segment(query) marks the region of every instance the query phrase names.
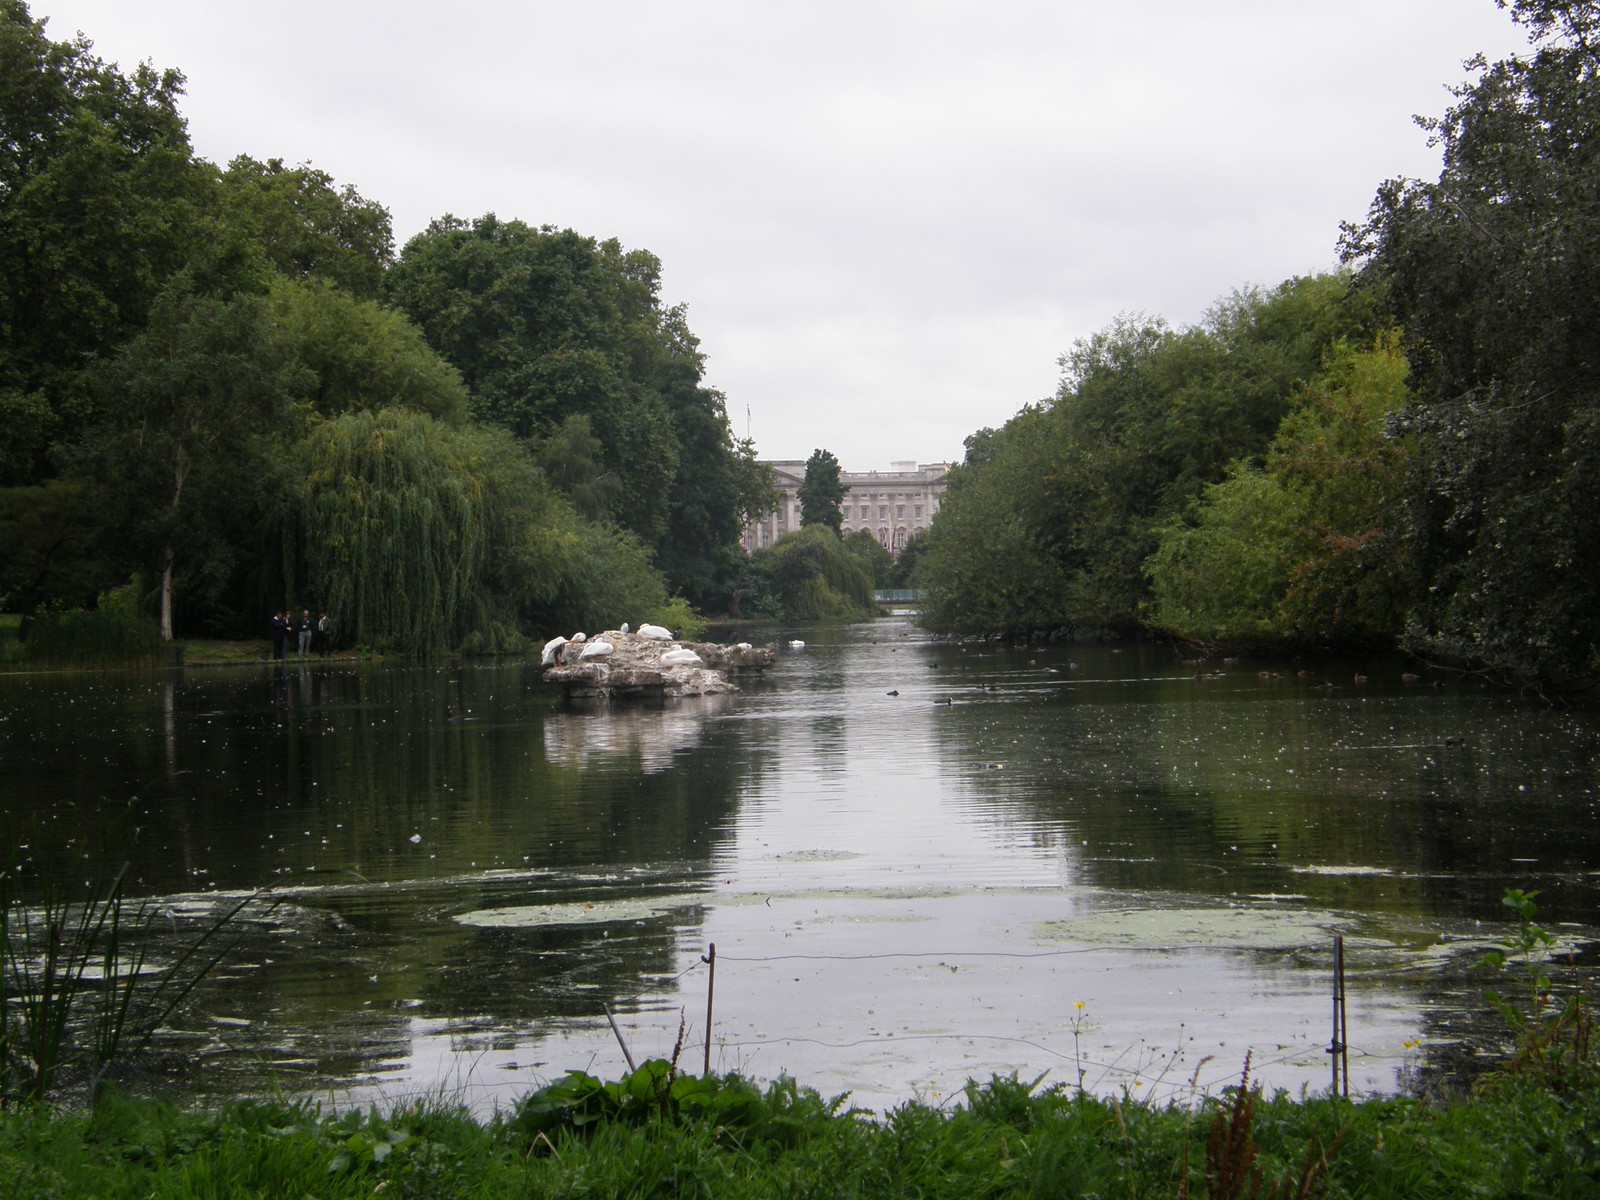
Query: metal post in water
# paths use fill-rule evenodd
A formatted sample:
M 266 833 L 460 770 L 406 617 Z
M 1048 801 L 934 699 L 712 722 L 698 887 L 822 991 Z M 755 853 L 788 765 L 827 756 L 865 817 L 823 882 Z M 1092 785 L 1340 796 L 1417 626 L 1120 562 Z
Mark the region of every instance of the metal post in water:
M 1338 938 L 1337 953 L 1338 991 L 1342 1093 L 1345 1099 L 1349 1098 L 1348 1029 L 1345 970 L 1342 936 Z
M 709 943 L 709 955 L 702 959 L 709 965 L 708 980 L 707 1008 L 703 1075 L 710 1075 L 710 1063 L 716 952 L 714 943 Z
M 631 1072 L 637 1070 L 628 1046 L 608 1004 L 602 1004 L 604 1010 L 611 1028 L 618 1041 L 625 1059 Z
M 1347 1016 L 1345 1000 L 1345 977 L 1343 935 L 1334 935 L 1334 966 L 1332 990 L 1332 1036 L 1327 1052 L 1331 1057 L 1332 1076 L 1331 1085 L 1332 1094 L 1349 1097 L 1348 1071 Z

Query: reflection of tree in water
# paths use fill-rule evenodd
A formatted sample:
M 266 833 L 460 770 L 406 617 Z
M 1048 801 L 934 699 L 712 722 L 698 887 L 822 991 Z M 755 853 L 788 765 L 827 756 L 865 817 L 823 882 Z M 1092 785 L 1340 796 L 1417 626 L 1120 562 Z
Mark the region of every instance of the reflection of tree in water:
M 547 761 L 565 768 L 587 769 L 603 759 L 611 766 L 630 766 L 646 775 L 668 769 L 677 753 L 693 748 L 703 740 L 707 719 L 726 711 L 733 697 L 727 695 L 700 696 L 685 704 L 625 706 L 611 702 L 577 705 L 547 717 L 543 723 L 544 750 Z
M 1600 826 L 1583 818 L 1594 782 L 1591 717 L 1511 704 L 1499 692 L 1368 687 L 1315 695 L 1299 679 L 1263 683 L 1242 673 L 1227 680 L 1160 679 L 1067 689 L 1034 704 L 978 699 L 953 712 L 943 750 L 954 763 L 998 759 L 1005 770 L 970 773 L 972 790 L 991 799 L 995 820 L 1021 826 L 1028 837 L 1065 858 L 1078 881 L 1099 886 L 1170 889 L 1211 894 L 1302 894 L 1326 906 L 1495 919 L 1503 886 L 1533 886 L 1544 890 L 1554 918 L 1588 920 L 1600 900 L 1589 866 L 1600 856 Z
M 682 926 L 697 927 L 701 912 L 692 903 L 648 919 L 552 929 L 486 930 L 459 925 L 454 914 L 481 907 L 696 891 L 732 829 L 741 793 L 760 762 L 761 725 L 719 721 L 731 698 L 717 697 L 658 707 L 562 708 L 531 667 L 497 665 L 361 669 L 294 663 L 283 690 L 279 668 L 191 674 L 172 691 L 128 682 L 42 706 L 30 719 L 30 760 L 41 772 L 15 810 L 18 821 L 41 817 L 37 850 L 64 871 L 93 835 L 105 804 L 53 799 L 63 782 L 131 776 L 155 779 L 134 856 L 138 891 L 169 897 L 177 893 L 284 881 L 298 917 L 251 929 L 236 962 L 196 996 L 194 1032 L 218 1078 L 276 1062 L 284 1084 L 370 1072 L 410 1053 L 416 1029 L 435 1019 L 524 1030 L 600 1018 L 600 1005 L 640 994 L 671 974 Z M 305 888 L 309 868 L 327 873 L 328 887 Z

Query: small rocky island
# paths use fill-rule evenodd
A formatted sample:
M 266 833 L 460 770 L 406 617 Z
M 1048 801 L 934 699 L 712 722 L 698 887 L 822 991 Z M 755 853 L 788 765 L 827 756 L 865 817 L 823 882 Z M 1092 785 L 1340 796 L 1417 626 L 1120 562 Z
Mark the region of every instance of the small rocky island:
M 723 693 L 739 690 L 730 676 L 761 673 L 774 662 L 775 647 L 741 643 L 729 645 L 680 642 L 665 628 L 646 624 L 633 633 L 626 627 L 591 636 L 581 634 L 551 640 L 544 648 L 545 681 L 562 687 L 568 697 L 687 696 Z

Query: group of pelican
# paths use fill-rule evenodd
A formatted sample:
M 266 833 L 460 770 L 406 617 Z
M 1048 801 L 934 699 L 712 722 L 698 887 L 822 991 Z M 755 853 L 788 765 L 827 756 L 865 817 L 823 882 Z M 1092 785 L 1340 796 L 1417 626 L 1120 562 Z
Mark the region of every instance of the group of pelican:
M 583 644 L 579 661 L 590 661 L 606 657 L 614 653 L 616 644 L 601 634 L 591 641 L 585 632 L 577 632 L 569 637 L 559 636 L 552 638 L 544 645 L 541 662 L 543 666 L 554 666 L 564 646 L 571 644 Z M 659 655 L 657 662 L 664 666 L 702 666 L 704 661 L 693 651 L 677 646 Z M 633 636 L 654 641 L 673 641 L 674 637 L 670 629 L 645 622 Z M 630 634 L 630 624 L 625 621 L 615 633 L 622 635 Z

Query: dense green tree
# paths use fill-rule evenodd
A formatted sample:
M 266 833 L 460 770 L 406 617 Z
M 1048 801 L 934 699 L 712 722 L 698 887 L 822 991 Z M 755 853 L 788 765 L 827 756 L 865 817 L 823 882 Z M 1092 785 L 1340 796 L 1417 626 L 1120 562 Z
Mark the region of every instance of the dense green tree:
M 935 631 L 1019 635 L 1066 624 L 1067 575 L 1054 549 L 1032 517 L 1031 507 L 1041 502 L 1047 483 L 1049 439 L 1061 417 L 1042 406 L 1029 406 L 999 430 L 984 430 L 968 439 L 969 465 L 956 466 L 949 472 L 947 490 L 923 551 L 923 576 L 932 592 L 923 603 L 920 620 Z
M 183 77 L 143 64 L 127 75 L 99 60 L 84 37 L 54 43 L 21 0 L 0 0 L 0 483 L 35 483 L 49 474 L 49 444 L 78 436 L 85 366 L 90 356 L 109 353 L 143 325 L 154 297 L 168 278 L 185 264 L 196 244 L 212 180 L 211 171 L 192 157 L 184 122 L 176 109 Z
M 0 609 L 26 615 L 47 606 L 91 607 L 99 593 L 123 581 L 124 573 L 103 554 L 97 535 L 98 525 L 81 483 L 54 480 L 39 486 L 0 489 L 0 605 Z
M 658 384 L 665 339 L 658 303 L 659 262 L 646 251 L 624 251 L 616 241 L 598 242 L 575 232 L 500 220 L 491 214 L 470 223 L 444 216 L 407 243 L 389 277 L 389 296 L 422 328 L 431 345 L 460 370 L 472 396 L 475 416 L 525 439 L 545 438 L 570 415 L 586 415 L 604 450 L 604 466 L 619 480 L 617 519 L 652 543 L 662 535 L 680 454 L 671 409 Z
M 1370 337 L 1375 302 L 1350 290 L 1346 275 L 1291 279 L 1271 292 L 1242 291 L 1217 304 L 1198 327 L 1175 331 L 1156 318 L 1126 317 L 1078 344 L 1062 359 L 1063 381 L 1053 401 L 1024 409 L 1001 430 L 983 430 L 969 439 L 967 463 L 953 475 L 920 570 L 933 593 L 924 618 L 937 628 L 1013 635 L 1051 629 L 1137 631 L 1148 616 L 1149 582 L 1143 568 L 1165 522 L 1195 500 L 1206 485 L 1222 480 L 1230 462 L 1262 454 L 1298 389 L 1317 371 L 1323 351 L 1340 337 Z
M 919 568 L 929 544 L 928 530 L 923 529 L 912 533 L 898 554 L 894 556 L 887 583 L 882 585 L 894 589 L 907 589 L 919 587 L 917 580 Z
M 1250 462 L 1237 463 L 1225 481 L 1205 487 L 1194 522 L 1174 522 L 1161 528 L 1159 544 L 1145 564 L 1155 590 L 1150 622 L 1156 627 L 1192 640 L 1236 644 L 1282 641 L 1286 622 L 1281 608 L 1289 582 L 1289 547 L 1306 518 L 1304 493 Z
M 1386 422 L 1406 401 L 1406 364 L 1392 332 L 1364 351 L 1336 344 L 1321 372 L 1293 403 L 1260 465 L 1248 460 L 1235 462 L 1224 481 L 1206 487 L 1192 514 L 1173 515 L 1159 530 L 1159 545 L 1144 565 L 1154 590 L 1150 625 L 1192 640 L 1235 644 L 1303 642 L 1344 645 L 1392 642 L 1400 631 L 1406 608 L 1407 590 L 1397 528 L 1411 447 L 1409 439 L 1386 436 Z
M 1423 122 L 1444 154 L 1437 181 L 1393 180 L 1380 187 L 1365 225 L 1347 231 L 1346 250 L 1388 299 L 1405 332 L 1416 396 L 1404 419 L 1425 445 L 1406 523 L 1419 597 L 1407 639 L 1419 651 L 1485 667 L 1509 677 L 1540 679 L 1566 685 L 1589 683 L 1600 673 L 1600 530 L 1593 517 L 1600 508 L 1600 294 L 1593 285 L 1600 268 L 1600 5 L 1521 0 L 1510 6 L 1534 37 L 1533 52 L 1491 64 L 1480 59 L 1444 116 Z
M 766 508 L 771 484 L 749 445 L 734 440 L 721 393 L 703 386 L 703 356 L 681 309 L 660 304 L 660 264 L 653 254 L 550 227 L 538 228 L 488 215 L 469 223 L 445 216 L 407 244 L 389 277 L 389 294 L 423 329 L 431 344 L 462 371 L 477 417 L 542 446 L 541 459 L 555 478 L 587 477 L 604 482 L 604 496 L 591 493 L 582 502 L 645 539 L 673 587 L 701 604 L 721 603 L 741 565 L 737 539 L 747 514 Z M 583 418 L 599 452 L 572 441 L 574 417 Z M 553 460 L 567 449 L 579 455 L 568 468 Z
M 307 372 L 309 407 L 322 416 L 335 416 L 354 409 L 413 408 L 455 425 L 467 419 L 469 400 L 458 372 L 431 350 L 419 330 L 397 311 L 359 298 L 320 279 L 301 281 L 275 276 L 268 291 L 268 313 L 282 342 L 292 351 L 296 364 Z
M 610 521 L 621 483 L 614 473 L 605 469 L 602 462 L 603 446 L 593 433 L 590 418 L 583 414 L 572 414 L 563 420 L 548 436 L 537 443 L 534 452 L 535 460 L 549 481 L 561 491 L 585 518 L 596 521 Z
M 264 298 L 241 295 L 228 300 L 196 294 L 181 274 L 156 299 L 147 328 L 96 369 L 99 416 L 74 464 L 92 483 L 92 495 L 131 565 L 147 568 L 159 578 L 159 618 L 163 639 L 173 638 L 172 605 L 177 572 L 216 587 L 224 580 L 240 547 L 219 531 L 227 514 L 248 503 L 262 471 L 263 434 L 281 429 L 291 407 L 311 383 L 273 327 Z
M 503 612 L 485 611 L 480 581 L 497 531 L 492 522 L 510 517 L 509 506 L 490 503 L 495 481 L 474 467 L 471 437 L 416 411 L 400 410 L 353 411 L 315 427 L 299 457 L 306 476 L 293 510 L 306 527 L 303 587 L 338 615 L 344 634 L 360 644 L 414 652 L 455 649 L 470 632 L 507 618 Z
M 230 276 L 242 271 L 263 278 L 276 274 L 295 280 L 321 279 L 363 299 L 378 299 L 394 248 L 390 216 L 386 207 L 362 197 L 351 185 L 337 186 L 330 175 L 307 164 L 290 168 L 276 158 L 263 163 L 246 155 L 234 158 L 217 179 L 216 245 L 208 249 Z
M 843 538 L 847 550 L 861 559 L 867 568 L 875 589 L 885 589 L 896 585 L 891 582 L 896 562 L 895 556 L 879 542 L 868 529 L 859 529 Z
M 797 490 L 797 499 L 801 506 L 801 527 L 817 525 L 830 529 L 837 535 L 841 530 L 843 517 L 841 507 L 845 493 L 839 461 L 830 451 L 816 448 L 806 462 L 804 478 Z
M 779 539 L 774 545 L 757 551 L 752 557 L 756 572 L 766 578 L 768 591 L 762 606 L 771 615 L 793 622 L 855 620 L 870 618 L 877 613 L 870 565 L 847 547 L 837 533 L 820 524 L 802 528 Z
M 454 428 L 415 410 L 354 411 L 313 428 L 299 457 L 303 474 L 293 510 L 303 529 L 303 585 L 338 615 L 346 635 L 361 644 L 414 653 L 509 650 L 525 647 L 534 634 L 651 619 L 667 603 L 665 588 L 637 540 L 617 529 L 585 521 L 548 485 L 523 446 L 500 429 L 477 426 Z

